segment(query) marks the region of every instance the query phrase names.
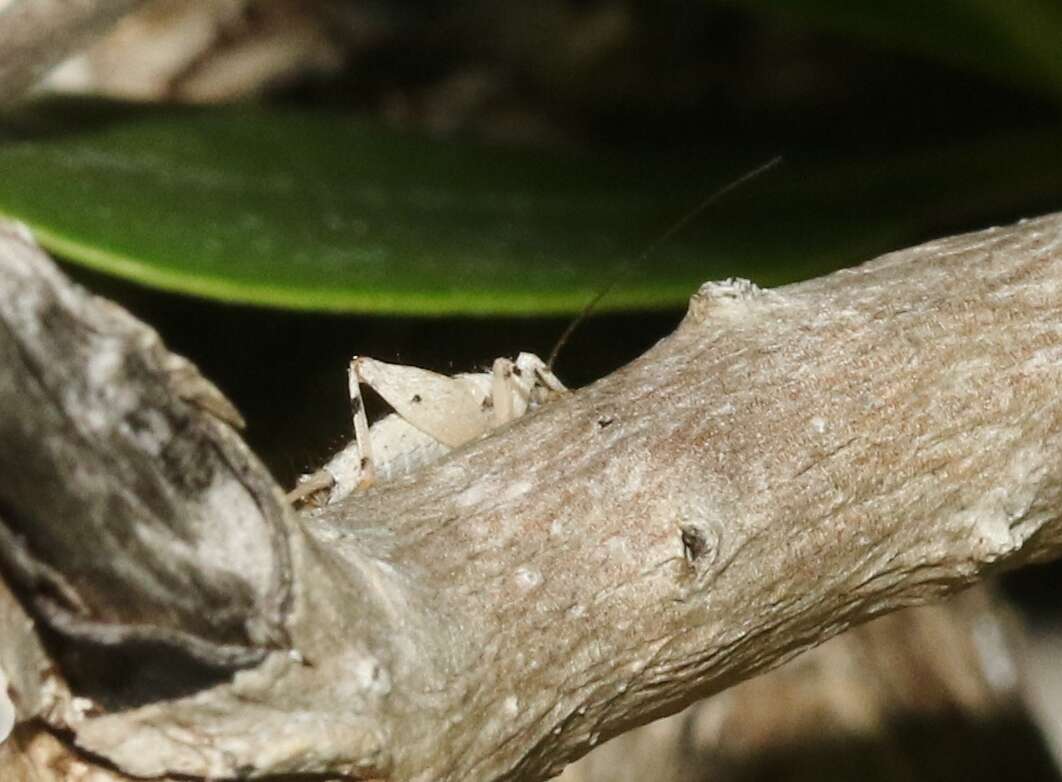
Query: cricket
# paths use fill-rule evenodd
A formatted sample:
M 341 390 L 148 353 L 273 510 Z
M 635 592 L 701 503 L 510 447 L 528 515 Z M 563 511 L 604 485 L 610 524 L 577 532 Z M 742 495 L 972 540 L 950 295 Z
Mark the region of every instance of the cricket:
M 300 479 L 287 498 L 294 505 L 325 505 L 335 503 L 357 490 L 364 490 L 379 481 L 388 481 L 412 473 L 456 448 L 515 420 L 568 391 L 543 360 L 534 354 L 523 352 L 515 359 L 495 358 L 490 372 L 462 373 L 450 376 L 415 367 L 392 364 L 356 355 L 349 366 L 349 390 L 356 439 L 332 457 L 321 469 Z M 369 426 L 361 391 L 362 384 L 369 386 L 395 410 Z

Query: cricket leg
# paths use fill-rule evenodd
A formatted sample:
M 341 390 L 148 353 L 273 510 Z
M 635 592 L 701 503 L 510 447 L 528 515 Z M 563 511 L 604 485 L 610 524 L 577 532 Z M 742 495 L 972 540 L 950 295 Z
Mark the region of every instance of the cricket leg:
M 559 380 L 548 366 L 542 362 L 541 368 L 536 368 L 535 372 L 541 383 L 552 392 L 560 394 L 568 391 L 567 387 Z
M 375 482 L 376 472 L 372 456 L 369 428 L 360 389 L 361 382 L 360 367 L 361 358 L 355 357 L 350 364 L 348 378 L 358 460 L 358 472 L 348 475 L 346 470 L 338 481 L 349 488 L 350 484 L 344 482 L 357 476 L 356 488 L 361 489 L 371 486 Z M 289 503 L 295 506 L 318 504 L 321 496 L 328 497 L 337 485 L 337 476 L 327 468 L 323 468 L 311 474 L 302 477 L 297 484 L 286 496 Z M 344 460 L 345 465 L 350 460 Z
M 312 500 L 320 493 L 327 492 L 331 490 L 335 483 L 334 477 L 327 471 L 322 469 L 301 479 L 293 489 L 286 494 L 287 501 L 294 506 L 299 506 L 305 504 L 313 504 Z
M 533 353 L 522 352 L 517 356 L 516 367 L 525 373 L 531 373 L 543 387 L 549 391 L 557 394 L 566 393 L 568 390 L 543 360 Z
M 514 419 L 517 415 L 514 409 L 513 388 L 513 373 L 514 365 L 512 361 L 506 358 L 496 358 L 493 364 L 491 375 L 491 397 L 494 421 L 495 426 L 503 425 Z
M 356 360 L 359 380 L 372 388 L 407 422 L 452 449 L 477 438 L 490 428 L 489 410 L 484 410 L 481 403 L 462 379 L 414 367 L 386 363 L 363 357 Z
M 364 360 L 355 355 L 350 364 L 348 378 L 355 437 L 358 451 L 361 474 L 359 482 L 359 488 L 367 488 L 375 482 L 376 472 L 373 460 L 369 427 L 360 388 L 362 381 L 361 366 Z

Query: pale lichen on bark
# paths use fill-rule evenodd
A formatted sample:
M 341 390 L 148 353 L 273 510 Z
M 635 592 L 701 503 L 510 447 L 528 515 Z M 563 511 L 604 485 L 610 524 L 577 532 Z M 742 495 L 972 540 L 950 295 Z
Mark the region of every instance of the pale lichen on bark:
M 45 356 L 65 369 L 25 375 L 50 391 L 29 402 L 18 362 L 0 388 L 0 433 L 19 432 L 19 440 L 0 439 L 0 460 L 51 469 L 50 493 L 92 508 L 101 485 L 125 499 L 107 522 L 140 540 L 180 542 L 182 585 L 160 630 L 154 613 L 167 565 L 150 558 L 143 574 L 126 581 L 119 611 L 68 568 L 55 504 L 5 472 L 0 482 L 0 526 L 21 556 L 0 558 L 0 567 L 26 607 L 71 649 L 87 638 L 46 609 L 57 591 L 93 619 L 87 640 L 135 656 L 128 633 L 107 631 L 137 617 L 160 640 L 210 669 L 183 681 L 183 690 L 103 700 L 65 725 L 74 742 L 130 774 L 251 777 L 294 772 L 415 780 L 544 779 L 603 740 L 775 665 L 863 620 L 961 588 L 1002 567 L 1058 556 L 1062 535 L 1058 514 L 1062 477 L 1062 298 L 1062 214 L 1017 225 L 941 240 L 823 278 L 768 292 L 735 280 L 702 287 L 678 331 L 617 373 L 450 455 L 424 471 L 300 517 L 279 503 L 279 491 L 225 422 L 182 396 L 154 342 L 121 342 L 148 370 L 117 375 L 81 327 L 113 310 L 68 284 L 39 252 L 9 231 L 0 240 L 0 349 L 7 355 Z M 165 448 L 188 430 L 203 438 L 188 453 L 228 455 L 205 463 L 195 485 L 132 450 L 116 461 L 102 449 L 90 482 L 63 449 L 92 432 L 120 432 L 140 403 L 118 404 L 105 394 L 143 394 L 143 403 L 167 421 Z M 76 427 L 30 437 L 58 408 Z M 53 292 L 49 309 L 29 307 L 35 284 Z M 60 672 L 76 685 L 79 657 L 61 656 Z M 230 496 L 255 496 L 243 514 L 228 513 Z M 144 477 L 169 503 L 143 503 Z M 50 717 L 15 700 L 20 720 Z M 227 562 L 239 564 L 218 581 L 206 576 Z M 116 550 L 109 565 L 121 574 L 128 564 Z M 107 534 L 79 546 L 107 550 Z M 44 559 L 46 580 L 26 577 Z M 144 328 L 118 317 L 132 334 Z

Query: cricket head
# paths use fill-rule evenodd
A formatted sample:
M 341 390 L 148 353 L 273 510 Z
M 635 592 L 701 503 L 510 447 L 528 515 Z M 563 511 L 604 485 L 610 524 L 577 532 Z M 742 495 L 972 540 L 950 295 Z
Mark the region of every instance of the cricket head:
M 565 387 L 541 358 L 533 353 L 521 352 L 513 363 L 512 370 L 511 392 L 522 404 L 525 411 L 547 403 L 568 391 Z

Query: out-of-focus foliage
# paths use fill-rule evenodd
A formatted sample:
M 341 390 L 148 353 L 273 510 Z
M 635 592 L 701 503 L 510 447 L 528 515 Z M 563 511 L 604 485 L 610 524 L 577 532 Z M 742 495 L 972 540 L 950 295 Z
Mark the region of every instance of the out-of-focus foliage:
M 1062 5 L 1054 0 L 936 0 L 930 3 L 913 0 L 798 0 L 792 2 L 777 2 L 773 0 L 728 0 L 764 13 L 838 34 L 866 40 L 884 49 L 901 50 L 944 62 L 954 67 L 996 78 L 1018 88 L 1047 93 L 1062 101 Z
M 28 223 L 47 247 L 70 259 L 156 286 L 241 302 L 320 310 L 409 313 L 558 313 L 576 311 L 644 245 L 709 191 L 756 162 L 747 156 L 684 163 L 608 161 L 591 156 L 432 141 L 339 117 L 282 110 L 131 110 L 114 112 L 107 120 L 0 146 L 0 211 Z M 699 225 L 662 246 L 635 274 L 624 274 L 605 304 L 613 308 L 679 306 L 701 280 L 743 274 L 769 286 L 821 273 L 917 238 L 944 214 L 975 216 L 989 207 L 1062 190 L 1062 154 L 1055 133 L 1039 133 L 890 158 L 787 164 L 729 197 Z
M 331 88 L 315 88 L 329 108 L 311 107 L 314 89 L 295 94 L 300 107 L 191 109 L 87 103 L 31 107 L 0 139 L 0 212 L 27 222 L 46 246 L 67 259 L 153 286 L 225 300 L 307 310 L 417 314 L 544 314 L 577 312 L 596 291 L 617 281 L 601 309 L 679 307 L 701 281 L 738 274 L 769 286 L 816 275 L 931 236 L 1056 208 L 1062 203 L 1062 127 L 1055 100 L 1062 91 L 1062 8 L 1047 0 L 943 0 L 939 3 L 730 0 L 714 3 L 576 5 L 554 0 L 536 8 L 505 2 L 505 13 L 471 2 L 471 22 L 457 6 L 380 4 L 389 48 L 359 50 L 355 57 L 378 67 L 354 69 L 343 83 L 361 85 L 379 70 L 409 77 L 410 86 L 362 88 L 359 100 L 389 103 L 376 116 L 358 120 Z M 778 152 L 786 163 L 725 199 L 624 274 L 643 249 L 716 188 Z M 544 118 L 552 94 L 555 114 L 535 132 L 544 139 L 576 143 L 514 147 L 473 141 L 476 128 L 505 126 L 504 116 Z M 410 95 L 427 95 L 434 112 L 453 119 L 447 139 L 396 130 L 394 108 Z M 621 144 L 594 150 L 595 131 L 617 129 L 637 114 L 658 109 L 648 124 L 612 134 Z M 1014 100 L 999 111 L 977 112 L 982 92 Z M 556 114 L 596 117 L 575 134 Z M 471 72 L 479 99 L 453 97 Z M 414 102 L 398 124 L 438 128 L 432 120 L 418 123 Z M 838 47 L 854 71 L 831 66 Z

